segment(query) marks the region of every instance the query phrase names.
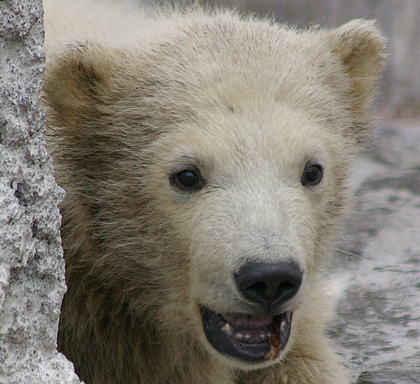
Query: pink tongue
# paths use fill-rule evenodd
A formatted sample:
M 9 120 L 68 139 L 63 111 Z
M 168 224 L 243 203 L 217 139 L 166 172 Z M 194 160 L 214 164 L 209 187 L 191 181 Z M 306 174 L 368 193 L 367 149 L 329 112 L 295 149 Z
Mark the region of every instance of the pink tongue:
M 273 318 L 269 316 L 257 315 L 250 315 L 233 313 L 231 314 L 224 314 L 223 317 L 229 324 L 235 327 L 252 328 L 261 328 L 269 326 L 273 322 Z

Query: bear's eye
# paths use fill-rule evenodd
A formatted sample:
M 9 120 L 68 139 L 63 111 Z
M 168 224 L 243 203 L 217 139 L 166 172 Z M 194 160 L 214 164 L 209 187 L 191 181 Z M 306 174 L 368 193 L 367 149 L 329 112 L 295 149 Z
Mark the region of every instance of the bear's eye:
M 323 167 L 319 164 L 307 164 L 303 172 L 301 179 L 301 181 L 304 186 L 314 186 L 320 183 L 323 177 L 324 172 L 323 171 Z
M 198 169 L 194 168 L 189 169 L 184 169 L 175 173 L 171 175 L 170 179 L 171 183 L 179 189 L 188 192 L 197 191 L 203 188 L 204 184 L 204 181 Z

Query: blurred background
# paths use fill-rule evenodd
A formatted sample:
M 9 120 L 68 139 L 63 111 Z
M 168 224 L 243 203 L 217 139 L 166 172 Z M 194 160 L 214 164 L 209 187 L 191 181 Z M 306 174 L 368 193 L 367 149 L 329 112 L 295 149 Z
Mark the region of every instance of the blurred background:
M 420 114 L 420 0 L 276 0 L 198 0 L 199 3 L 213 7 L 220 6 L 236 9 L 245 14 L 253 13 L 262 16 L 274 17 L 278 22 L 284 22 L 303 28 L 315 24 L 327 28 L 333 28 L 355 18 L 377 19 L 380 28 L 390 40 L 388 50 L 390 56 L 389 61 L 383 76 L 378 99 L 379 112 L 386 118 L 399 117 L 412 117 Z M 196 0 L 169 0 L 169 2 L 187 5 L 196 2 Z M 159 0 L 143 0 L 149 4 L 163 3 Z

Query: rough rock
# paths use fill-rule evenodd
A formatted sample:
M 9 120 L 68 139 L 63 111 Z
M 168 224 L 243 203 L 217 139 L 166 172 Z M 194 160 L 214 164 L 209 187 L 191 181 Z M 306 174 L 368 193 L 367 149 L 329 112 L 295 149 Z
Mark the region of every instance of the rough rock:
M 43 46 L 42 11 L 41 0 L 0 1 L 0 211 L 0 384 L 23 383 L 75 384 L 79 382 L 72 365 L 65 357 L 57 352 L 56 345 L 58 323 L 61 301 L 65 291 L 64 276 L 64 264 L 59 233 L 60 221 L 58 206 L 65 193 L 54 182 L 51 160 L 46 148 L 44 133 L 45 113 L 39 108 L 40 90 L 43 77 L 45 56 Z

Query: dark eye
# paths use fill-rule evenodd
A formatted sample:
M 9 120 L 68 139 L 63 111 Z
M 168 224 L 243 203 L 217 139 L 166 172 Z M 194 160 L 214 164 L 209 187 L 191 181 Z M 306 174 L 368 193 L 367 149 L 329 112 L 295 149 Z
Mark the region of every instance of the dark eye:
M 307 164 L 302 174 L 301 181 L 304 186 L 314 186 L 320 183 L 323 177 L 323 167 L 319 164 Z
M 183 191 L 187 191 L 187 192 L 200 190 L 204 186 L 204 182 L 198 169 L 185 169 L 174 173 L 171 177 L 171 183 L 179 189 Z

